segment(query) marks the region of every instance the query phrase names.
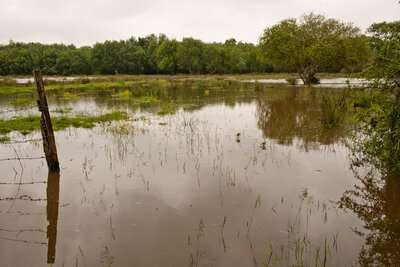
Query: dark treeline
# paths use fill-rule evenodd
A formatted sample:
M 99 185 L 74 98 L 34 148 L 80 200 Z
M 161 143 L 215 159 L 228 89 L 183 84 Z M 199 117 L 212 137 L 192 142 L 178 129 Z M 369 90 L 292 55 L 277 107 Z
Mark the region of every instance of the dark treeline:
M 5 45 L 0 45 L 0 75 L 30 75 L 33 68 L 40 68 L 45 75 L 78 75 L 101 74 L 174 74 L 178 73 L 199 74 L 224 74 L 231 73 L 270 72 L 274 70 L 271 66 L 261 62 L 258 58 L 258 47 L 250 43 L 237 42 L 234 38 L 227 40 L 223 43 L 207 43 L 191 38 L 185 38 L 180 42 L 174 39 L 170 39 L 162 33 L 158 36 L 153 34 L 142 38 L 133 37 L 127 40 L 113 41 L 106 41 L 102 43 L 97 43 L 92 47 L 86 46 L 78 48 L 74 45 L 29 43 L 10 42 Z

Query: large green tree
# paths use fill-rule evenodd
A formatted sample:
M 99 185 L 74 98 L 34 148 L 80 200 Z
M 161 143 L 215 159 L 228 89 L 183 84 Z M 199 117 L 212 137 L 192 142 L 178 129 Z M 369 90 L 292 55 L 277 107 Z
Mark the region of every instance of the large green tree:
M 177 53 L 179 42 L 174 39 L 172 40 L 168 40 L 168 39 L 163 41 L 157 49 L 156 52 L 157 65 L 160 70 L 166 72 L 166 73 L 175 74 L 176 72 L 178 59 L 177 57 Z
M 358 66 L 369 61 L 370 50 L 366 38 L 362 36 L 360 29 L 350 24 L 340 22 L 334 19 L 329 19 L 322 15 L 311 13 L 302 16 L 298 19 L 286 19 L 271 27 L 266 28 L 263 34 L 259 40 L 262 60 L 284 70 L 297 72 L 305 84 L 310 84 L 316 74 L 321 68 Z
M 202 41 L 191 38 L 183 38 L 182 42 L 179 45 L 177 50 L 178 64 L 181 69 L 182 70 L 191 74 L 195 73 L 199 73 L 202 69 L 204 44 Z

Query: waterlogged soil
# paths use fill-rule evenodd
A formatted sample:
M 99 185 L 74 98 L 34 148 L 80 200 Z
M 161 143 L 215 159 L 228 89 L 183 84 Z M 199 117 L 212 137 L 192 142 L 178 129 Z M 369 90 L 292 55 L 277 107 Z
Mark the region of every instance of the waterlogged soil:
M 15 132 L 8 135 L 12 142 L 1 144 L 0 159 L 21 157 L 21 160 L 0 160 L 0 266 L 44 266 L 49 263 L 58 266 L 279 266 L 283 265 L 350 266 L 358 265 L 358 258 L 374 252 L 374 243 L 368 242 L 366 236 L 375 230 L 365 227 L 366 217 L 344 208 L 338 201 L 344 196 L 345 192 L 363 184 L 350 159 L 350 152 L 346 145 L 350 138 L 344 125 L 328 130 L 319 125 L 321 113 L 317 98 L 320 88 L 282 87 L 254 87 L 259 85 L 241 83 L 240 87 L 191 82 L 166 86 L 162 94 L 147 96 L 157 98 L 155 104 L 124 97 L 124 91 L 115 98 L 115 91 L 67 98 L 57 94 L 49 96 L 50 110 L 65 109 L 70 114 L 88 113 L 96 115 L 118 109 L 129 114 L 129 119 L 98 124 L 90 129 L 72 127 L 55 133 L 61 169 L 60 175 L 48 173 L 40 140 L 23 143 L 13 142 L 40 138 L 40 133 L 35 131 L 25 135 Z M 398 216 L 384 192 L 373 196 L 390 212 L 385 215 Z M 388 262 L 395 262 L 399 254 L 387 244 L 384 251 L 391 252 Z M 395 183 L 389 194 L 397 197 L 399 187 Z M 14 113 L 21 116 L 37 112 L 22 110 Z M 4 99 L 3 109 L 9 110 L 8 99 Z M 360 194 L 361 202 L 370 203 L 368 199 L 362 199 L 365 194 Z M 64 115 L 53 111 L 55 117 Z

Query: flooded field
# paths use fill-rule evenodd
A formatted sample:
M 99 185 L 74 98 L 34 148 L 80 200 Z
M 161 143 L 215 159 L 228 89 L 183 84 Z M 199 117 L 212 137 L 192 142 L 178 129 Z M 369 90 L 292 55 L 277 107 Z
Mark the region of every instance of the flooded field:
M 399 221 L 399 186 L 395 180 L 390 184 L 381 182 L 379 172 L 363 167 L 353 160 L 347 145 L 352 140 L 345 124 L 328 130 L 320 126 L 321 108 L 317 100 L 321 90 L 329 90 L 333 95 L 337 89 L 270 86 L 265 84 L 199 81 L 172 81 L 165 83 L 145 84 L 128 89 L 48 91 L 50 109 L 53 117 L 84 115 L 95 116 L 117 110 L 124 112 L 130 118 L 97 124 L 92 128 L 76 128 L 72 126 L 56 132 L 56 140 L 61 169 L 59 177 L 48 172 L 38 131 L 7 133 L 8 141 L 1 144 L 0 161 L 0 256 L 1 266 L 124 266 L 349 266 L 383 264 L 396 265 L 400 260 L 400 229 L 390 222 Z M 39 114 L 33 105 L 19 108 L 10 104 L 17 96 L 7 96 L 0 99 L 2 119 Z

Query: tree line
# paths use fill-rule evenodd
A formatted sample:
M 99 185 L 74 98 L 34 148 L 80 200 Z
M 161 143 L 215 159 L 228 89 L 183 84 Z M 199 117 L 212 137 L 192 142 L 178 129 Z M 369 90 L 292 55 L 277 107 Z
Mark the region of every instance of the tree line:
M 170 39 L 164 34 L 157 35 L 152 34 L 145 37 L 132 37 L 126 40 L 98 42 L 92 46 L 77 47 L 73 45 L 57 44 L 25 43 L 11 41 L 7 44 L 0 46 L 0 75 L 30 75 L 33 68 L 40 68 L 45 75 L 79 75 L 102 74 L 174 74 L 178 73 L 197 74 L 220 74 L 274 71 L 270 64 L 260 61 L 258 47 L 250 43 L 237 42 L 234 38 L 227 40 L 223 43 L 206 43 L 193 38 L 185 38 L 181 41 Z
M 30 75 L 33 68 L 40 68 L 45 75 L 134 74 L 220 74 L 243 73 L 282 72 L 296 72 L 306 84 L 312 83 L 316 72 L 359 72 L 371 61 L 372 56 L 371 49 L 376 40 L 361 33 L 360 29 L 354 25 L 327 18 L 322 15 L 311 13 L 304 15 L 298 19 L 286 19 L 271 27 L 266 28 L 261 36 L 257 45 L 249 43 L 238 42 L 232 38 L 222 43 L 206 43 L 194 38 L 184 38 L 180 41 L 168 38 L 165 34 L 154 34 L 138 38 L 132 37 L 126 40 L 98 42 L 92 46 L 85 46 L 78 48 L 73 45 L 10 42 L 5 45 L 0 45 L 0 75 Z

